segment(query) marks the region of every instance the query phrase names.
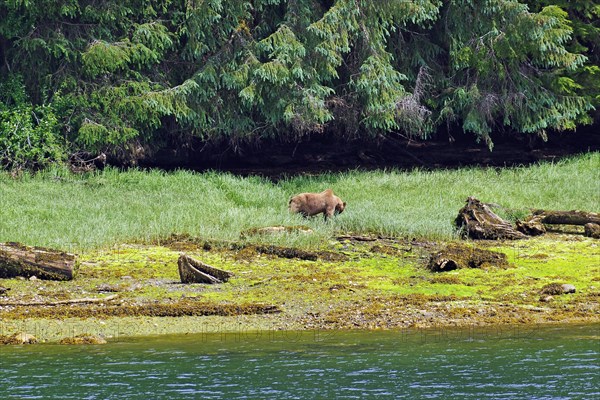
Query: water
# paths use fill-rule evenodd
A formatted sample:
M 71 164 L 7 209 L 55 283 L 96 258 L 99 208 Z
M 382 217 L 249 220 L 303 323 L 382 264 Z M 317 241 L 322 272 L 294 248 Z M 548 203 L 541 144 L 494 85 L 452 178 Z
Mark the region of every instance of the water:
M 350 332 L 275 332 L 193 335 L 121 340 L 101 346 L 62 346 L 58 345 L 6 346 L 0 348 L 0 391 L 2 398 L 103 399 L 160 399 L 195 398 L 218 399 L 399 399 L 596 399 L 600 398 L 600 325 L 545 327 L 530 327 L 454 330 Z

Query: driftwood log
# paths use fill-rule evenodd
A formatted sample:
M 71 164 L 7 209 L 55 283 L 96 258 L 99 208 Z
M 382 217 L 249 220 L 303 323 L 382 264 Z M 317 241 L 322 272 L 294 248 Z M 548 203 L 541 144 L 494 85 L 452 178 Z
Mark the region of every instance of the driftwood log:
M 182 283 L 204 283 L 213 284 L 226 282 L 233 274 L 230 272 L 213 267 L 200 261 L 183 254 L 178 258 L 178 265 L 180 277 Z
M 541 210 L 534 210 L 531 216 L 523 221 L 517 221 L 517 230 L 531 236 L 540 235 L 546 232 L 546 225 L 575 225 L 584 226 L 586 236 L 598 238 L 598 234 L 594 234 L 594 226 L 600 226 L 600 214 L 591 212 L 577 211 L 563 211 Z
M 600 238 L 600 214 L 595 212 L 575 211 L 533 210 L 530 217 L 516 222 L 516 230 L 512 225 L 495 214 L 488 205 L 470 196 L 465 205 L 460 211 L 455 220 L 455 224 L 464 237 L 475 239 L 522 239 L 528 236 L 536 236 L 546 233 L 546 225 L 575 225 L 584 226 L 584 235 L 594 238 Z
M 514 229 L 512 225 L 498 216 L 485 204 L 473 197 L 469 197 L 464 207 L 460 210 L 458 215 L 455 220 L 455 224 L 461 232 L 463 236 L 475 239 L 521 239 L 526 238 L 525 234 Z
M 26 246 L 19 243 L 9 242 L 7 243 L 0 243 L 0 278 L 7 278 L 19 276 L 28 277 L 35 276 L 40 279 L 55 280 L 69 280 L 73 279 L 74 268 L 76 263 L 76 258 L 74 254 L 64 252 L 40 247 Z

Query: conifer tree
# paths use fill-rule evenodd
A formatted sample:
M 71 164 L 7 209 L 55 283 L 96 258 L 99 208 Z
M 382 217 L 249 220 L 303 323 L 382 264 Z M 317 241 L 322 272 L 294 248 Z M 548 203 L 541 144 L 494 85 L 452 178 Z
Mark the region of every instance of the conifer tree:
M 141 145 L 154 150 L 170 142 L 183 143 L 191 138 L 235 144 L 269 138 L 294 141 L 309 133 L 365 138 L 398 133 L 425 138 L 448 126 L 457 126 L 492 146 L 492 132 L 497 130 L 544 135 L 548 129 L 570 129 L 590 121 L 593 105 L 598 103 L 597 64 L 597 26 L 586 22 L 599 12 L 597 8 L 564 2 L 496 0 L 184 0 L 106 0 L 0 0 L 0 111 L 0 126 L 9 126 L 18 118 L 17 103 L 22 111 L 44 106 L 46 115 L 57 116 L 51 126 L 54 139 L 62 138 L 65 148 L 133 154 Z M 6 131 L 1 132 L 6 140 L 11 140 Z

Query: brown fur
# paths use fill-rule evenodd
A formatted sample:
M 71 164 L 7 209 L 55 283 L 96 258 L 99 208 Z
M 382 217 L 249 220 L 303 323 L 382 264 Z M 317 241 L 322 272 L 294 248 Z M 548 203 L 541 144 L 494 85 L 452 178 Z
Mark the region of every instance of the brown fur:
M 343 212 L 346 206 L 346 203 L 342 201 L 339 197 L 335 195 L 331 189 L 327 189 L 320 193 L 301 193 L 291 198 L 289 202 L 289 210 L 294 213 L 299 213 L 306 217 L 323 213 L 325 219 L 339 213 Z

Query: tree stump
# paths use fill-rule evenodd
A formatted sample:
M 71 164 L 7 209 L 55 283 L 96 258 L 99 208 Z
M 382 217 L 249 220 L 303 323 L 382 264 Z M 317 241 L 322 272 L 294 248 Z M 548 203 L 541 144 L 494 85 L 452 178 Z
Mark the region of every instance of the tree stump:
M 466 205 L 460 210 L 458 215 L 455 220 L 455 225 L 462 231 L 462 235 L 474 239 L 487 239 L 491 240 L 500 239 L 521 239 L 526 238 L 525 234 L 514 229 L 511 224 L 505 221 L 498 216 L 485 204 L 473 197 L 468 197 Z
M 516 223 L 516 229 L 521 232 L 529 236 L 538 236 L 546 233 L 546 229 L 544 225 L 541 221 L 534 219 L 530 219 L 522 221 L 518 220 Z
M 35 276 L 40 279 L 55 280 L 69 280 L 73 279 L 73 273 L 76 262 L 76 258 L 74 254 L 64 252 L 40 247 L 26 246 L 19 243 L 9 242 L 7 243 L 0 243 L 0 278 L 7 278 L 19 276 L 28 277 Z
M 182 283 L 204 283 L 213 284 L 226 282 L 233 274 L 230 272 L 213 267 L 200 261 L 183 254 L 178 258 L 178 265 L 180 277 Z

